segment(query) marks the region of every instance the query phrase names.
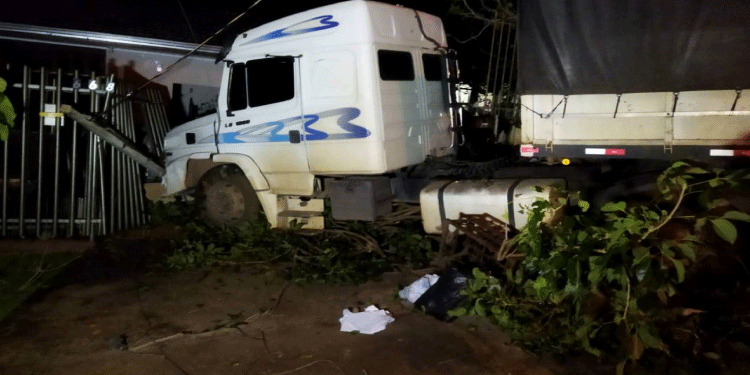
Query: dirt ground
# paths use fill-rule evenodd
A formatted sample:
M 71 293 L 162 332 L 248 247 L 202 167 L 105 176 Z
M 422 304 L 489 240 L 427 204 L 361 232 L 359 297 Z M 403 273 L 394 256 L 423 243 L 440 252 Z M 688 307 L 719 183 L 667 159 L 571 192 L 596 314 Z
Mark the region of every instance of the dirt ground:
M 82 262 L 78 267 L 63 275 L 69 282 L 38 295 L 0 324 L 0 375 L 28 374 L 267 374 L 349 374 L 366 375 L 389 374 L 501 374 L 506 375 L 567 373 L 512 346 L 496 327 L 464 319 L 451 323 L 444 323 L 411 309 L 393 297 L 399 285 L 407 283 L 415 277 L 388 273 L 381 281 L 355 286 L 312 285 L 302 286 L 287 283 L 269 271 L 234 267 L 185 272 L 129 273 L 111 276 L 100 262 Z M 371 335 L 340 333 L 338 320 L 344 308 L 364 307 L 373 303 L 391 311 L 395 319 L 384 331 Z M 139 241 L 131 241 L 127 246 L 138 252 Z M 106 276 L 88 278 L 87 273 Z

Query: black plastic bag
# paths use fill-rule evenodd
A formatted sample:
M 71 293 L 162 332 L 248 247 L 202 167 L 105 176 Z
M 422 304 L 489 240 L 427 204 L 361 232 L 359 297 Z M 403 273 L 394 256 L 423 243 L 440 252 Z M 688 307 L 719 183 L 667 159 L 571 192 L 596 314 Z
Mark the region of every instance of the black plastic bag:
M 435 284 L 430 287 L 415 303 L 415 307 L 435 317 L 440 320 L 447 321 L 451 320 L 456 317 L 449 316 L 448 312 L 460 306 L 464 301 L 466 297 L 461 295 L 461 291 L 468 286 L 469 278 L 469 274 L 452 268 L 443 273 Z

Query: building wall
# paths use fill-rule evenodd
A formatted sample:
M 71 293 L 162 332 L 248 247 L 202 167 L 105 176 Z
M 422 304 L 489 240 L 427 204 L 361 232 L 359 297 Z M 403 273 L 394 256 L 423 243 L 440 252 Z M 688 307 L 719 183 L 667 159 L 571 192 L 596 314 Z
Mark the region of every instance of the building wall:
M 114 74 L 119 78 L 131 81 L 140 84 L 155 76 L 179 59 L 182 55 L 138 51 L 122 49 L 109 49 L 106 56 L 109 72 Z M 219 89 L 223 64 L 214 64 L 214 59 L 203 57 L 191 56 L 176 66 L 167 74 L 155 80 L 157 84 L 164 86 L 172 97 L 174 84 L 214 87 Z

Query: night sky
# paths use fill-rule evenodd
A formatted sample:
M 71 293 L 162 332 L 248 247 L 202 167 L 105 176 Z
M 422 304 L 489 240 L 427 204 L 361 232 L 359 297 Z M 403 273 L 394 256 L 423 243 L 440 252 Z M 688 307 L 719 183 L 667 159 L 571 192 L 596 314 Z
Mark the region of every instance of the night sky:
M 200 42 L 218 30 L 226 23 L 245 10 L 254 0 L 214 0 L 208 1 L 182 0 L 184 15 L 177 0 L 154 1 L 150 0 L 63 0 L 48 4 L 45 9 L 37 2 L 14 2 L 12 11 L 0 12 L 0 22 L 7 22 L 136 36 L 188 42 Z M 294 1 L 264 0 L 218 40 L 210 44 L 221 45 L 224 40 L 233 38 L 236 34 L 270 21 L 302 11 L 338 2 L 334 0 L 316 0 Z M 443 17 L 445 17 L 451 0 L 385 0 L 386 3 L 400 4 Z M 190 32 L 184 14 L 186 14 L 194 33 Z

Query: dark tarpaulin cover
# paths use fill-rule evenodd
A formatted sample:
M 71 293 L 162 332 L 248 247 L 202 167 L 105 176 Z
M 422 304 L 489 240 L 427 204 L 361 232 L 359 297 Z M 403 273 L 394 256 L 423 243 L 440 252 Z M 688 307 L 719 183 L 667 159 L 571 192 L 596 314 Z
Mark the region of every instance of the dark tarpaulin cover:
M 520 94 L 578 94 L 656 92 L 674 92 L 695 90 L 750 89 L 750 0 L 519 0 L 519 26 L 518 55 L 519 75 L 518 88 Z

